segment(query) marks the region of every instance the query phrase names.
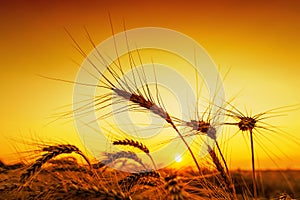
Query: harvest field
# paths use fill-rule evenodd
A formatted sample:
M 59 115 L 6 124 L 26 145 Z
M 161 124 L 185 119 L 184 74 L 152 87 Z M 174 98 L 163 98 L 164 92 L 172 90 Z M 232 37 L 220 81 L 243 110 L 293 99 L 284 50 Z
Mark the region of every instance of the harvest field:
M 182 2 L 178 4 L 165 2 L 155 4 L 93 1 L 87 3 L 77 2 L 73 4 L 53 2 L 53 4 L 33 1 L 13 3 L 4 3 L 0 7 L 0 19 L 2 23 L 0 58 L 2 62 L 0 77 L 1 104 L 0 131 L 0 199 L 158 199 L 181 200 L 187 199 L 262 200 L 285 200 L 300 199 L 300 124 L 299 62 L 300 48 L 300 5 L 298 1 L 267 1 L 241 2 L 233 0 L 226 3 Z
M 24 171 L 20 169 L 21 165 L 17 166 L 7 166 L 1 165 L 0 183 L 1 199 L 14 199 L 18 198 L 25 199 L 80 199 L 84 198 L 91 199 L 188 199 L 231 199 L 220 186 L 221 177 L 212 171 L 208 170 L 203 170 L 203 174 L 207 178 L 197 175 L 196 171 L 189 168 L 179 170 L 177 169 L 162 169 L 157 171 L 158 177 L 146 176 L 132 182 L 123 182 L 120 185 L 120 180 L 125 180 L 130 174 L 110 169 L 92 169 L 86 165 L 80 165 L 71 157 L 64 158 L 53 160 L 38 173 L 34 178 L 31 183 L 24 186 L 20 181 L 20 175 Z M 300 199 L 300 184 L 299 186 L 300 175 L 299 171 L 290 170 L 282 171 L 271 170 L 267 171 L 258 171 L 263 181 L 259 183 L 259 199 Z M 238 199 L 250 199 L 248 190 L 251 184 L 251 171 L 231 171 Z M 281 173 L 284 173 L 288 181 L 288 185 L 283 179 Z M 20 186 L 23 186 L 21 191 Z

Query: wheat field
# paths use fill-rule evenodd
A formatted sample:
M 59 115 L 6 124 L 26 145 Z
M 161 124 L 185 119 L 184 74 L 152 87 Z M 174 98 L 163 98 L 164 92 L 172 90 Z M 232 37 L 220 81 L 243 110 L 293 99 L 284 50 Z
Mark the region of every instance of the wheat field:
M 3 141 L 6 151 L 10 143 L 14 152 L 0 158 L 0 199 L 96 199 L 203 200 L 213 199 L 234 200 L 289 200 L 300 199 L 300 171 L 296 169 L 299 163 L 292 160 L 299 157 L 300 140 L 297 133 L 297 113 L 300 109 L 299 97 L 296 91 L 299 82 L 297 74 L 298 20 L 297 3 L 284 4 L 260 3 L 261 9 L 257 11 L 254 3 L 245 7 L 220 3 L 220 6 L 208 3 L 208 7 L 216 12 L 206 10 L 204 4 L 181 4 L 177 7 L 171 3 L 162 3 L 161 8 L 152 9 L 160 12 L 148 14 L 150 5 L 126 5 L 118 2 L 118 6 L 111 3 L 98 3 L 98 9 L 87 9 L 86 4 L 54 6 L 47 5 L 51 12 L 44 8 L 43 3 L 23 8 L 36 13 L 30 15 L 28 24 L 18 33 L 29 49 L 19 54 L 20 60 L 15 58 L 16 46 L 12 48 L 13 59 L 2 61 L 6 67 L 13 61 L 19 65 L 35 63 L 34 73 L 40 81 L 38 85 L 27 79 L 27 83 L 39 88 L 32 92 L 22 88 L 25 68 L 16 72 L 11 67 L 12 75 L 20 76 L 17 81 L 11 75 L 4 78 L 17 82 L 14 90 L 5 91 L 4 100 L 14 105 L 0 104 L 5 107 L 1 122 L 4 133 L 6 125 L 17 126 L 13 119 L 22 115 L 22 123 L 27 125 L 19 132 L 29 132 L 26 128 L 34 123 L 23 115 L 33 113 L 40 118 L 46 117 L 39 112 L 39 108 L 54 104 L 60 108 L 44 111 L 47 118 L 41 130 L 52 130 L 50 140 L 40 139 L 33 134 L 28 137 L 17 136 L 16 131 L 7 131 L 10 137 Z M 77 35 L 77 31 L 65 26 L 60 27 L 66 36 L 61 42 L 56 36 L 57 27 L 48 30 L 46 24 L 68 23 L 73 20 L 79 23 L 78 14 L 82 9 L 92 24 L 97 16 L 104 16 L 105 6 L 111 6 L 113 13 L 105 13 L 108 29 L 99 28 L 101 35 L 93 34 L 96 21 L 90 30 L 88 25 L 80 29 L 83 37 Z M 64 52 L 66 43 L 72 47 L 71 68 L 79 71 L 72 77 L 64 62 L 60 65 L 54 62 L 62 58 L 57 52 Z M 218 66 L 202 46 L 197 46 L 202 37 L 212 39 L 203 42 L 209 50 L 217 49 L 215 54 L 222 66 Z M 121 16 L 124 11 L 134 23 L 134 27 L 125 20 L 114 25 L 114 15 Z M 227 65 L 235 65 L 233 72 L 223 66 L 222 56 L 228 57 Z M 187 16 L 189 23 L 200 20 L 200 29 L 184 21 Z M 239 91 L 244 84 L 249 87 L 241 99 Z M 168 9 L 173 10 L 173 23 L 165 13 Z M 7 36 L 4 43 L 8 46 L 16 38 Z M 46 29 L 53 38 L 42 38 Z M 270 65 L 265 72 L 257 70 L 266 64 Z M 231 50 L 231 57 L 225 54 L 225 47 Z M 284 130 L 285 123 L 292 128 L 291 132 Z M 6 48 L 0 56 L 4 56 L 12 49 Z M 16 13 L 20 21 L 24 17 L 24 13 Z M 30 32 L 24 31 L 29 24 L 33 25 Z M 30 46 L 38 46 L 35 52 L 30 52 Z M 35 25 L 42 32 L 33 34 Z M 48 66 L 47 70 L 38 70 L 43 64 Z M 67 91 L 73 96 L 65 102 Z M 39 92 L 45 97 L 35 101 Z M 13 19 L 14 13 L 2 12 Z M 221 41 L 219 32 L 228 36 Z M 40 56 L 39 60 L 28 56 L 36 54 Z M 294 66 L 284 70 L 289 61 Z M 59 75 L 52 75 L 53 65 Z M 267 9 L 272 18 L 263 15 Z M 68 6 L 78 11 L 69 13 Z M 46 42 L 40 47 L 39 37 Z M 244 17 L 245 22 L 237 20 L 240 15 Z M 210 30 L 200 34 L 198 39 L 199 30 Z M 46 22 L 34 21 L 40 17 Z M 255 43 L 254 38 L 259 38 L 260 44 Z M 70 125 L 71 129 L 65 129 L 64 124 Z M 13 5 L 6 4 L 8 8 L 15 9 Z M 37 41 L 31 39 L 32 35 L 36 35 Z M 291 51 L 289 58 L 284 51 Z M 204 18 L 199 12 L 211 17 Z M 276 73 L 286 77 L 282 80 Z M 183 23 L 188 28 L 179 28 Z M 29 60 L 21 61 L 24 55 Z M 23 10 L 19 4 L 16 10 Z M 10 30 L 3 33 L 10 36 Z M 22 23 L 12 23 L 22 27 Z M 181 30 L 195 38 L 183 34 Z M 64 141 L 57 136 L 65 136 Z M 273 52 L 276 43 L 279 47 Z M 26 100 L 32 105 L 27 107 Z M 187 9 L 181 15 L 182 8 Z M 68 90 L 59 90 L 66 86 Z M 50 21 L 57 16 L 57 21 Z M 27 41 L 35 41 L 28 45 Z M 237 165 L 242 164 L 241 170 Z

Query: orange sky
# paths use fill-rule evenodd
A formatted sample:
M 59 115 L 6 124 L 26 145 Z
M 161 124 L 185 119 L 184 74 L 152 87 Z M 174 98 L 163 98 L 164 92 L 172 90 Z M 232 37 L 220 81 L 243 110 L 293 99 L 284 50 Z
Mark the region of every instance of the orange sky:
M 68 84 L 46 80 L 37 76 L 39 74 L 71 80 L 75 78 L 78 68 L 71 60 L 76 60 L 79 64 L 83 60 L 73 47 L 72 43 L 63 28 L 66 27 L 87 51 L 91 50 L 85 35 L 83 27 L 85 25 L 98 43 L 111 35 L 108 12 L 111 14 L 115 32 L 123 31 L 123 20 L 125 18 L 127 29 L 150 26 L 164 27 L 181 32 L 193 38 L 201 44 L 208 52 L 224 74 L 231 67 L 230 73 L 224 83 L 227 97 L 232 97 L 241 91 L 234 103 L 241 109 L 245 107 L 255 113 L 279 106 L 295 104 L 300 102 L 300 83 L 299 79 L 300 69 L 299 59 L 300 51 L 300 2 L 295 0 L 283 1 L 268 1 L 223 1 L 199 2 L 185 1 L 177 3 L 173 1 L 144 1 L 91 1 L 87 2 L 61 1 L 42 2 L 34 1 L 12 1 L 0 3 L 0 45 L 0 53 L 1 67 L 0 79 L 1 103 L 0 138 L 3 142 L 0 148 L 0 159 L 8 159 L 15 150 L 16 145 L 12 139 L 44 137 L 57 141 L 67 141 L 78 144 L 80 141 L 75 131 L 73 124 L 60 121 L 45 127 L 51 119 L 46 118 L 56 112 L 57 107 L 72 104 L 72 94 L 73 86 Z M 231 148 L 229 157 L 233 168 L 241 167 L 245 168 L 249 166 L 250 157 L 247 149 L 240 145 L 245 145 L 242 136 L 231 139 L 226 145 Z M 299 145 L 287 142 L 281 147 L 291 158 L 278 162 L 281 167 L 300 168 L 300 158 Z M 295 111 L 286 116 L 273 121 L 295 136 L 298 136 L 300 111 Z M 261 153 L 260 166 L 263 168 L 270 168 L 275 166 Z

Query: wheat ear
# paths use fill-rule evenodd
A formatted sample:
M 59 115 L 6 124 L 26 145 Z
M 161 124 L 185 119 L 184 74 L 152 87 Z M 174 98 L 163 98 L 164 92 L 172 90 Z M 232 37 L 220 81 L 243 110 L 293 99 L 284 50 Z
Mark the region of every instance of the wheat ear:
M 216 128 L 209 122 L 201 120 L 190 120 L 189 122 L 183 121 L 182 122 L 183 125 L 192 128 L 192 130 L 196 131 L 197 133 L 201 133 L 206 135 L 215 141 L 215 143 L 217 147 L 219 153 L 225 166 L 226 172 L 229 173 L 229 169 L 228 168 L 227 163 L 223 154 L 221 150 L 218 142 L 216 136 Z M 178 121 L 180 120 L 178 119 L 177 119 Z
M 167 198 L 173 200 L 182 200 L 186 199 L 186 198 L 183 193 L 183 186 L 181 185 L 181 181 L 179 177 L 176 176 L 178 175 L 170 175 L 164 178 L 164 179 L 166 183 L 165 185 L 165 189 L 168 191 Z
M 142 95 L 140 95 L 132 93 L 116 88 L 114 88 L 113 91 L 119 96 L 136 104 L 137 104 L 142 107 L 145 108 L 156 115 L 157 115 L 163 119 L 172 126 L 172 127 L 177 133 L 182 141 L 183 141 L 191 155 L 198 170 L 200 172 L 201 170 L 196 158 L 189 145 L 177 128 L 167 111 L 155 104 L 153 101 L 145 99 L 146 98 Z
M 122 186 L 123 190 L 125 190 L 129 191 L 133 186 L 137 184 L 137 183 L 141 178 L 148 177 L 160 178 L 161 176 L 159 172 L 155 171 L 140 171 L 142 172 L 133 173 L 130 175 L 124 178 L 119 181 L 118 180 L 118 184 Z
M 126 158 L 131 159 L 135 161 L 140 164 L 146 169 L 145 165 L 144 164 L 140 158 L 133 152 L 129 151 L 119 151 L 121 152 L 111 153 L 105 153 L 105 154 L 107 157 L 108 158 L 97 163 L 92 165 L 94 169 L 98 169 L 103 167 L 113 162 L 118 159 L 122 158 Z
M 227 191 L 231 194 L 233 199 L 237 199 L 234 185 L 230 177 L 229 178 L 229 174 L 227 174 L 221 162 L 213 149 L 209 146 L 208 145 L 208 150 L 211 157 L 217 169 L 220 173 L 221 176 L 225 183 L 225 187 Z
M 61 154 L 65 154 L 76 153 L 82 156 L 90 166 L 90 163 L 88 159 L 76 146 L 68 144 L 65 145 L 63 144 L 60 145 L 58 145 L 45 147 L 41 150 L 46 151 L 48 152 L 46 153 L 44 153 L 41 158 L 37 159 L 20 177 L 20 182 L 24 183 L 32 176 L 38 171 L 39 171 L 44 164 L 50 160 Z
M 126 145 L 134 147 L 144 152 L 150 159 L 156 171 L 157 168 L 155 163 L 151 155 L 150 156 L 150 152 L 147 146 L 140 142 L 132 140 L 133 139 L 125 139 L 123 140 L 119 140 L 113 141 L 113 145 L 123 145 L 127 146 Z

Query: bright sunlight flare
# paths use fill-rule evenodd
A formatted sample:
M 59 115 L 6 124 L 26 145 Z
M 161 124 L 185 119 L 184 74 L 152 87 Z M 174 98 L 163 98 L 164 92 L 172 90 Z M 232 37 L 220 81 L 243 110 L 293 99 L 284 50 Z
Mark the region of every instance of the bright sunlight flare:
M 178 163 L 182 161 L 182 159 L 181 155 L 177 154 L 175 156 L 175 161 Z

